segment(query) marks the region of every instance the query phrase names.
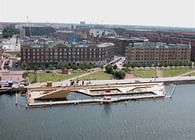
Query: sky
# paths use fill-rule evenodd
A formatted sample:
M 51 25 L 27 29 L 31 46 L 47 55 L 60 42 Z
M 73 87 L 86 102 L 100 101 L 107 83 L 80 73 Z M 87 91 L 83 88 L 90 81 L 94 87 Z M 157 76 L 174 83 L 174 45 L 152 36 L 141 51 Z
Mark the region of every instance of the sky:
M 165 26 L 188 27 L 195 27 L 195 0 L 0 0 L 0 22 L 26 22 L 28 17 L 31 22 L 40 22 L 79 23 L 80 21 L 84 21 L 90 24 L 112 24 L 135 25 L 152 25 Z

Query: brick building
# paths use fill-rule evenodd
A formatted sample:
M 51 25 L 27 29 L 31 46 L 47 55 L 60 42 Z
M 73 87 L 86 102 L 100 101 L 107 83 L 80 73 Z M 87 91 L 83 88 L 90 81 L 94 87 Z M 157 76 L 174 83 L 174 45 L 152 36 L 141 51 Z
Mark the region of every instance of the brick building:
M 182 64 L 186 64 L 190 63 L 191 45 L 181 44 L 168 44 L 160 42 L 155 42 L 157 43 L 151 42 L 144 42 L 142 43 L 130 43 L 126 48 L 126 59 L 128 63 L 133 64 L 137 63 L 135 64 L 153 65 L 167 65 Z
M 0 49 L 0 64 L 4 63 L 3 62 L 3 53 L 4 51 L 1 47 Z M 1 46 L 1 43 L 0 45 Z
M 99 41 L 102 42 L 111 42 L 115 44 L 114 54 L 120 56 L 125 56 L 125 51 L 126 45 L 127 47 L 129 43 L 138 42 L 143 42 L 147 39 L 145 38 L 129 37 L 102 37 L 104 38 L 99 38 Z
M 163 42 L 173 44 L 191 44 L 191 53 L 190 55 L 191 61 L 195 61 L 195 32 L 180 32 L 162 31 L 144 31 L 126 30 L 117 30 L 117 34 L 121 35 L 125 35 L 131 37 L 131 36 L 138 37 L 145 37 L 152 42 Z
M 61 44 L 63 43 L 51 46 L 35 46 L 31 45 L 23 44 L 21 48 L 21 63 L 24 64 L 42 64 L 46 65 L 51 64 L 64 64 L 73 63 L 77 64 L 84 63 L 89 63 L 93 64 L 97 66 L 101 66 L 109 61 L 113 58 L 113 50 L 114 44 L 112 43 L 105 43 L 95 44 L 91 43 L 75 44 Z

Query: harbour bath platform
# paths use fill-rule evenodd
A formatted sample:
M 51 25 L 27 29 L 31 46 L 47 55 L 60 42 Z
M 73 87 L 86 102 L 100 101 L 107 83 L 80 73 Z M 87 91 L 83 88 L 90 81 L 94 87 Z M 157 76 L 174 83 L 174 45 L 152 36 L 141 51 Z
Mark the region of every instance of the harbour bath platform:
M 61 105 L 76 104 L 93 103 L 97 103 L 101 104 L 118 102 L 131 100 L 148 99 L 162 98 L 165 97 L 165 91 L 164 84 L 161 82 L 157 82 L 155 83 L 145 83 L 123 84 L 101 84 L 97 85 L 79 86 L 56 87 L 45 87 L 29 89 L 27 93 L 27 105 L 30 107 L 51 106 L 54 105 Z M 80 99 L 68 100 L 66 98 L 67 96 L 72 94 L 73 93 L 77 93 L 85 95 L 89 97 L 89 98 L 84 99 Z

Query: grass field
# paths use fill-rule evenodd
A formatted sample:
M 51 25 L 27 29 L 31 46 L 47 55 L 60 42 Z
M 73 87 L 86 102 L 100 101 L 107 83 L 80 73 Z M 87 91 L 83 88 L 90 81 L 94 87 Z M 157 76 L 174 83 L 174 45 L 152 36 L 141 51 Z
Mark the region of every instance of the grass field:
M 132 73 L 137 77 L 145 78 L 149 78 L 156 77 L 156 71 L 154 69 L 151 69 L 147 70 L 141 70 L 133 71 Z
M 81 74 L 83 73 L 76 71 L 74 72 L 70 73 L 72 74 L 67 74 L 53 73 L 54 72 L 48 73 L 45 72 L 37 73 L 37 82 L 41 82 L 52 81 L 60 81 L 75 77 L 80 75 Z M 31 83 L 34 79 L 34 74 L 32 73 L 28 73 L 27 77 L 28 77 L 30 81 Z
M 79 79 L 84 80 L 109 80 L 113 79 L 113 78 L 112 74 L 108 74 L 102 71 L 97 71 L 97 72 L 87 75 Z
M 192 68 L 183 68 L 179 69 L 181 68 L 177 68 L 175 69 L 164 69 L 163 72 L 163 77 L 172 77 L 177 76 L 184 73 L 189 72 L 193 70 Z
M 192 73 L 186 76 L 195 76 L 195 72 Z

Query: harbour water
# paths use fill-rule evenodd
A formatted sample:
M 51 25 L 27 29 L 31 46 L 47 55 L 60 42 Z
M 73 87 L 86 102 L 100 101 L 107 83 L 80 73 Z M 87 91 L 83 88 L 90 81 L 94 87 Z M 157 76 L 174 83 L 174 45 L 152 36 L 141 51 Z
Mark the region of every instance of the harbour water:
M 104 105 L 94 104 L 59 106 L 55 106 L 43 108 L 39 108 L 25 109 L 25 97 L 19 97 L 19 105 L 15 107 L 15 96 L 4 95 L 0 95 L 0 140 L 61 140 L 65 139 L 70 140 L 186 140 L 195 140 L 195 85 L 190 85 L 178 85 L 175 91 L 173 98 L 169 98 L 153 100 L 144 100 L 123 102 L 114 104 L 108 104 Z M 167 86 L 166 89 L 168 95 L 172 90 L 173 86 Z

